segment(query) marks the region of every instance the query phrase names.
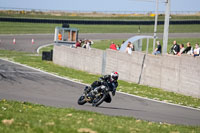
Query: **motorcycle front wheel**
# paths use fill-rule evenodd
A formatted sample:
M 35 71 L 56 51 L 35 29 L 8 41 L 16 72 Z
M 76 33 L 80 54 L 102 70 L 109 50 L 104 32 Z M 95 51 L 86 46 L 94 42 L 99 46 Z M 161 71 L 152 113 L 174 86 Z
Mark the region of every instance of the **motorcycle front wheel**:
M 84 105 L 87 101 L 85 100 L 85 96 L 81 96 L 78 100 L 78 104 L 80 105 Z

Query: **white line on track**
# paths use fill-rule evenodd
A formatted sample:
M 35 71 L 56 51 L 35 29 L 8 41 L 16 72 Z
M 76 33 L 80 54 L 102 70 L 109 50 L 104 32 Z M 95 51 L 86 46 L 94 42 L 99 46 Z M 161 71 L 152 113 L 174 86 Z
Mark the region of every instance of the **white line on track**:
M 37 48 L 37 53 L 39 54 L 41 48 L 43 48 L 48 46 L 55 45 L 52 43 L 50 44 L 43 45 Z
M 0 70 L 0 73 L 32 73 L 30 74 L 37 73 L 42 73 L 40 72 L 34 72 L 22 71 L 10 71 Z
M 58 78 L 70 81 L 75 83 L 85 85 L 89 85 L 84 83 L 78 82 L 76 81 L 68 78 L 59 76 L 48 72 L 46 72 L 42 70 L 38 69 L 22 64 L 12 61 L 6 59 L 0 58 L 2 60 L 15 64 L 28 68 L 34 70 L 50 75 Z M 130 94 L 123 92 L 117 91 L 117 93 L 119 93 L 130 96 L 146 100 L 160 103 L 165 104 L 171 105 L 175 106 L 189 109 L 196 110 L 200 111 L 200 109 L 186 106 L 181 105 L 172 103 L 167 103 L 162 101 L 158 101 L 153 99 L 146 98 L 139 96 L 131 94 Z
M 0 36 L 21 36 L 28 35 L 29 36 L 36 35 L 40 36 L 38 35 L 55 35 L 53 34 L 1 34 Z

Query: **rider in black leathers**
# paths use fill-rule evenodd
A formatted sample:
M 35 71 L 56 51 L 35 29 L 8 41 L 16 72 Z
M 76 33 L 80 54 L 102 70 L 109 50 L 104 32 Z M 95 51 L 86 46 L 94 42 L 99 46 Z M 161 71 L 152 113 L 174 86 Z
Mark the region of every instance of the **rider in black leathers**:
M 115 95 L 116 89 L 118 85 L 118 82 L 117 82 L 119 74 L 117 72 L 113 72 L 109 75 L 106 75 L 102 77 L 100 77 L 98 81 L 94 81 L 91 85 L 91 87 L 89 87 L 88 86 L 87 91 L 91 91 L 91 89 L 93 94 L 98 92 L 98 86 L 104 85 L 108 85 L 109 91 L 111 91 L 113 96 Z M 111 99 L 110 95 L 107 95 L 106 99 L 104 100 L 108 103 L 112 102 L 111 101 Z

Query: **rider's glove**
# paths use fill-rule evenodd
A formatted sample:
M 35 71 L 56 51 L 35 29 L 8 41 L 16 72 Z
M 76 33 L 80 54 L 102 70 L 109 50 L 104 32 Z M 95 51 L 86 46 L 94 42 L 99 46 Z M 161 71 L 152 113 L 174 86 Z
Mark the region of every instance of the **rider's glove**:
M 101 85 L 106 85 L 105 81 L 102 80 L 101 83 Z
M 84 90 L 84 91 L 89 92 L 91 91 L 91 87 L 90 86 L 86 86 Z

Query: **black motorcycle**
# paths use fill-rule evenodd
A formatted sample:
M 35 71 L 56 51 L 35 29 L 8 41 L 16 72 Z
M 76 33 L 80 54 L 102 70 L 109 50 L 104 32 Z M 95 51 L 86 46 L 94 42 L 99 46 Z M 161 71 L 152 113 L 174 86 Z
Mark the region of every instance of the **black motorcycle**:
M 110 91 L 109 86 L 105 84 L 105 85 L 98 86 L 98 87 L 92 90 L 88 91 L 88 86 L 85 87 L 87 88 L 85 88 L 83 93 L 78 100 L 78 104 L 81 105 L 83 105 L 88 102 L 89 103 L 93 104 L 91 105 L 96 107 L 98 106 L 104 102 L 104 101 L 109 103 L 110 101 L 111 103 L 111 98 L 109 93 Z

